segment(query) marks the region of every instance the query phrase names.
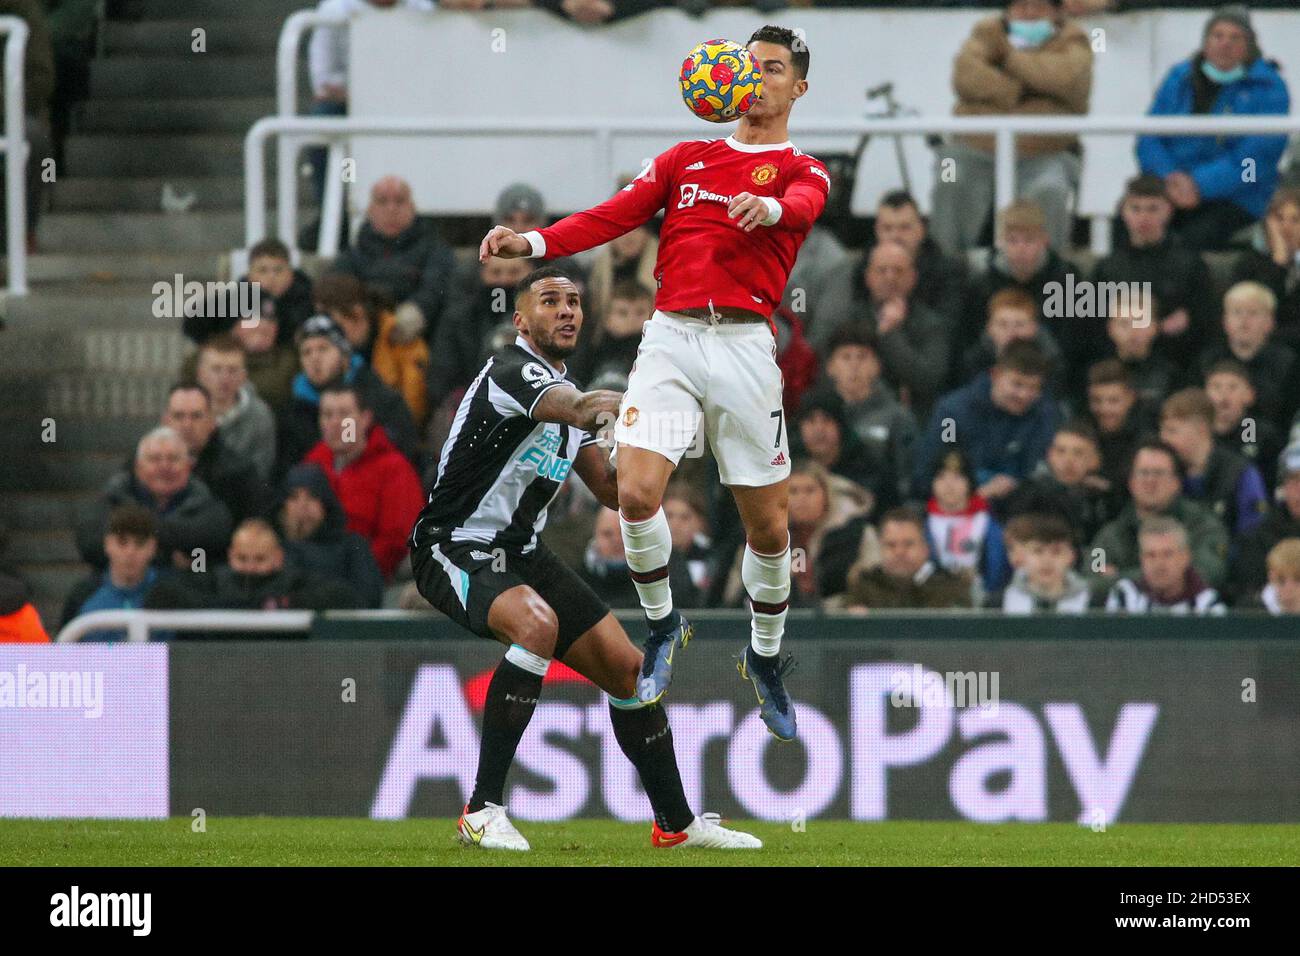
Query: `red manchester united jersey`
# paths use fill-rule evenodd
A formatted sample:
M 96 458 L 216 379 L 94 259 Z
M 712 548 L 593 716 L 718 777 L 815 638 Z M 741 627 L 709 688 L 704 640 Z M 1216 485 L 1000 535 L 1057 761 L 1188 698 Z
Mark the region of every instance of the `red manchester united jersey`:
M 825 205 L 830 181 L 824 165 L 790 144 L 750 145 L 728 139 L 682 142 L 658 156 L 633 182 L 602 204 L 567 217 L 546 228 L 527 234 L 535 257 L 563 257 L 598 246 L 645 223 L 661 209 L 665 211 L 655 272 L 658 284 L 655 307 L 665 311 L 730 306 L 769 316 L 781 299 L 800 246 Z M 726 212 L 731 199 L 742 191 L 768 199 L 769 214 L 764 223 L 747 233 Z

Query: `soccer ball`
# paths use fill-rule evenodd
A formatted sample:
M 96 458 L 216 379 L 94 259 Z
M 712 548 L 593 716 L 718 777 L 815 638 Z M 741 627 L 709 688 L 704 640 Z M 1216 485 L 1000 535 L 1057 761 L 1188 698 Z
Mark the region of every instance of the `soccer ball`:
M 747 113 L 761 93 L 762 83 L 760 67 L 751 53 L 739 43 L 723 39 L 714 39 L 703 42 L 692 49 L 683 62 L 680 73 L 680 87 L 683 100 L 696 116 L 709 122 L 720 123 L 734 121 Z

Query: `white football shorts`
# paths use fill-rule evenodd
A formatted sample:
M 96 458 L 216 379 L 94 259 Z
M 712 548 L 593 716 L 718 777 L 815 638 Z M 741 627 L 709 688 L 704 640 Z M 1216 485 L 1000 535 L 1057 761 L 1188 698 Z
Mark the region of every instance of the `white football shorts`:
M 717 462 L 722 482 L 727 485 L 765 486 L 787 478 L 790 472 L 788 429 L 782 405 L 783 377 L 775 359 L 775 339 L 766 323 L 713 324 L 656 310 L 645 328 L 614 430 L 615 441 L 659 452 L 676 465 L 685 453 L 702 454 L 702 439 L 706 436 Z

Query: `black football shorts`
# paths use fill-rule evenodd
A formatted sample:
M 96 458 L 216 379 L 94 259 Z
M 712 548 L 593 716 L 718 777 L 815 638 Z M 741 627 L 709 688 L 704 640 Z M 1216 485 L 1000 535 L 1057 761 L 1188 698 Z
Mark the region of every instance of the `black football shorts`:
M 417 535 L 412 551 L 412 566 L 418 590 L 431 604 L 461 626 L 481 637 L 499 640 L 487 623 L 489 609 L 498 595 L 518 585 L 528 585 L 557 613 L 558 633 L 554 657 L 560 660 L 575 641 L 602 619 L 610 610 L 589 585 L 541 543 L 529 554 L 495 551 L 482 543 L 437 541 Z

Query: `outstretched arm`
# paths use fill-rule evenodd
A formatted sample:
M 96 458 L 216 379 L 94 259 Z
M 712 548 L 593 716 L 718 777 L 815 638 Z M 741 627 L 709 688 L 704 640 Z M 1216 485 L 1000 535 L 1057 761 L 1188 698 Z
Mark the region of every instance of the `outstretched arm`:
M 480 246 L 479 258 L 481 262 L 494 255 L 504 258 L 554 258 L 568 256 L 601 245 L 642 225 L 664 207 L 676 164 L 675 154 L 679 146 L 675 146 L 656 158 L 630 183 L 607 200 L 590 209 L 572 214 L 547 227 L 521 235 L 503 226 L 496 226 L 486 235 Z
M 582 447 L 575 458 L 573 468 L 588 488 L 602 505 L 613 510 L 618 510 L 616 470 L 610 461 L 608 450 L 597 441 Z
M 588 432 L 594 432 L 616 419 L 622 396 L 620 393 L 606 390 L 580 391 L 575 387 L 550 387 L 539 397 L 531 412 L 531 417 L 536 420 L 571 425 Z

